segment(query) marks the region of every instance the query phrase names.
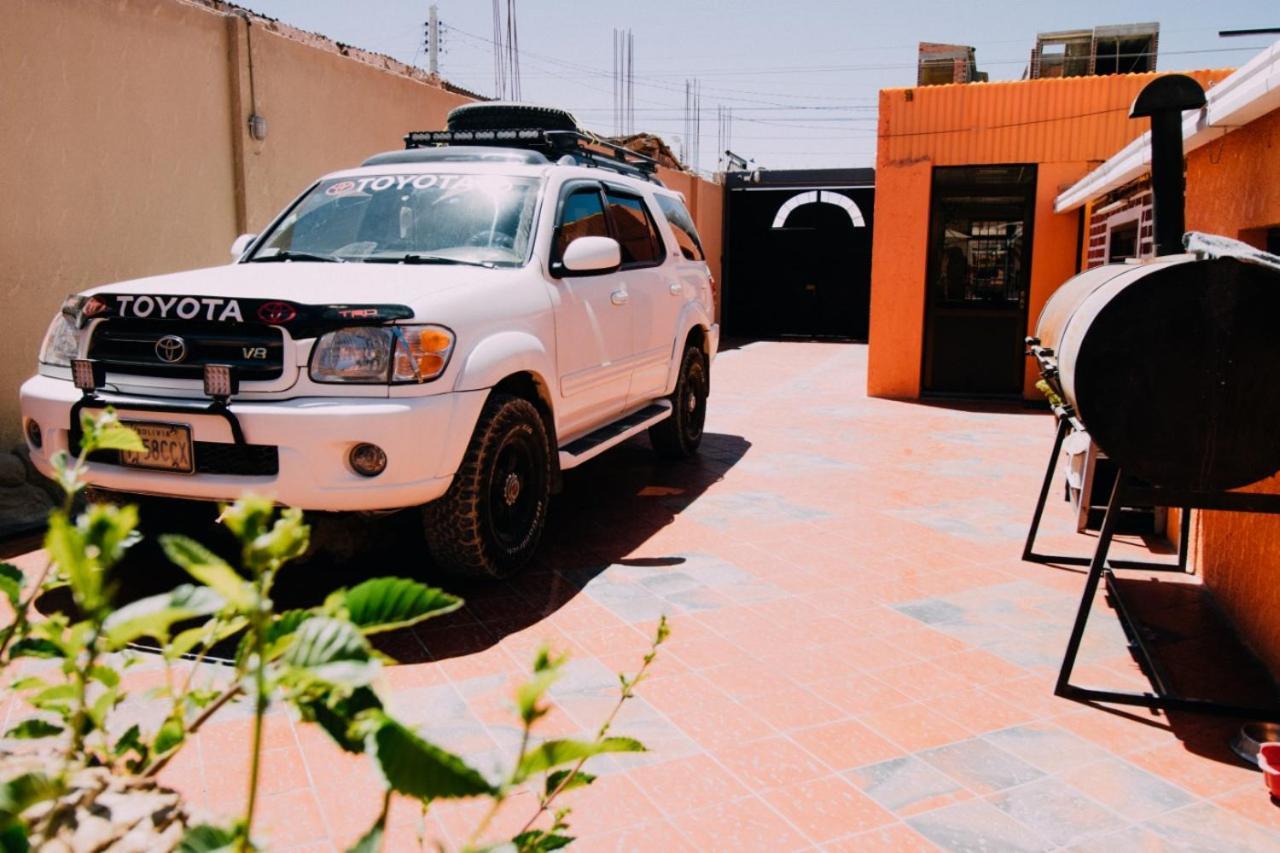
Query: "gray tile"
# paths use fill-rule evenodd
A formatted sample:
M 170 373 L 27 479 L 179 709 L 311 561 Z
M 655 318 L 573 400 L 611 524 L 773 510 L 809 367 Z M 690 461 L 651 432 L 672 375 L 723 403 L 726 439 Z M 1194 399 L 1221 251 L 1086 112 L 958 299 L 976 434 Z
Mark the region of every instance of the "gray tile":
M 1051 849 L 1052 845 L 1036 833 L 983 800 L 973 800 L 933 811 L 907 819 L 908 825 L 942 848 L 957 853 L 989 853 L 993 851 L 1043 851 Z
M 1158 835 L 1169 849 L 1202 851 L 1206 853 L 1242 853 L 1246 851 L 1274 851 L 1280 848 L 1280 836 L 1262 829 L 1251 822 L 1207 802 L 1201 802 L 1146 821 L 1142 826 Z M 1260 789 L 1258 797 L 1266 796 Z
M 952 623 L 963 623 L 967 621 L 965 610 L 943 599 L 932 598 L 897 605 L 893 608 L 902 613 L 926 624 L 937 625 Z
M 1057 773 L 1110 757 L 1106 750 L 1055 725 L 1044 723 L 1034 723 L 1001 730 L 984 735 L 983 739 L 1048 773 Z
M 964 789 L 955 781 L 916 757 L 906 756 L 858 768 L 843 774 L 856 786 L 880 805 L 895 812 L 926 806 L 931 800 L 960 792 Z
M 1123 828 L 1126 823 L 1114 813 L 1054 778 L 1046 778 L 1035 782 L 994 795 L 990 799 L 995 806 L 1059 846 L 1081 842 L 1093 836 L 1103 835 Z
M 1107 806 L 1129 820 L 1140 821 L 1152 818 L 1165 812 L 1191 804 L 1195 798 L 1181 789 L 1151 774 L 1117 758 L 1110 758 L 1100 762 L 1083 766 L 1062 774 L 1063 780 L 1085 794 Z
M 929 750 L 919 754 L 922 759 L 977 793 L 986 794 L 1030 782 L 1043 777 L 1044 773 L 1019 758 L 983 740 L 972 739 Z

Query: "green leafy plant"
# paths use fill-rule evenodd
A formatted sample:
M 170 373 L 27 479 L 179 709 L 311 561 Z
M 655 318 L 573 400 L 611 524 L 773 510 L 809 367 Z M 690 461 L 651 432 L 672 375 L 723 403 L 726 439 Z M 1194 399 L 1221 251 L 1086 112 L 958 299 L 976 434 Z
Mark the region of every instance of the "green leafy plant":
M 572 841 L 560 796 L 594 781 L 583 765 L 595 754 L 643 751 L 640 742 L 609 733 L 615 717 L 649 669 L 668 629 L 664 618 L 637 674 L 620 677 L 619 702 L 592 739 L 535 741 L 535 726 L 548 713 L 547 696 L 565 661 L 543 648 L 536 656 L 531 677 L 516 690 L 514 709 L 522 723 L 521 745 L 510 770 L 498 784 L 396 719 L 387 709 L 375 682 L 386 659 L 369 641 L 373 634 L 412 626 L 462 607 L 462 599 L 411 579 L 384 576 L 334 591 L 317 607 L 276 611 L 270 598 L 279 572 L 308 549 L 310 532 L 299 510 L 278 510 L 269 499 L 250 495 L 222 508 L 220 521 L 240 542 L 239 568 L 188 537 L 169 534 L 158 538 L 165 555 L 193 581 L 113 610 L 112 570 L 139 539 L 137 508 L 92 504 L 72 518 L 87 459 L 97 450 L 142 450 L 140 439 L 108 410 L 98 418 L 84 417 L 79 455 L 55 457 L 56 474 L 68 497 L 51 515 L 45 542 L 50 560 L 29 586 L 18 568 L 0 564 L 0 591 L 12 605 L 13 621 L 0 632 L 0 664 L 8 674 L 19 658 L 44 658 L 54 664 L 8 683 L 38 714 L 12 727 L 5 736 L 57 744 L 53 760 L 37 770 L 25 769 L 0 784 L 0 848 L 22 848 L 73 819 L 80 798 L 69 796 L 78 772 L 97 767 L 148 784 L 219 710 L 241 697 L 250 701 L 254 715 L 244 813 L 228 826 L 190 826 L 178 848 L 185 851 L 251 850 L 259 793 L 264 719 L 273 703 L 287 703 L 305 721 L 320 726 L 343 751 L 370 756 L 386 785 L 381 813 L 352 850 L 380 850 L 393 795 L 411 797 L 425 808 L 439 800 L 486 797 L 490 803 L 465 845 L 469 851 L 493 847 L 485 838 L 495 817 L 517 791 L 536 786 L 538 808 L 505 847 L 530 853 L 559 849 Z M 110 716 L 124 697 L 122 671 L 129 661 L 125 649 L 146 637 L 156 640 L 167 678 L 152 698 L 167 703 L 165 719 L 151 732 L 134 725 L 114 736 Z M 200 663 L 221 643 L 235 647 L 231 676 L 220 688 L 197 683 Z M 68 587 L 75 612 L 32 619 L 35 596 L 56 586 Z M 176 664 L 185 658 L 193 662 L 181 678 Z

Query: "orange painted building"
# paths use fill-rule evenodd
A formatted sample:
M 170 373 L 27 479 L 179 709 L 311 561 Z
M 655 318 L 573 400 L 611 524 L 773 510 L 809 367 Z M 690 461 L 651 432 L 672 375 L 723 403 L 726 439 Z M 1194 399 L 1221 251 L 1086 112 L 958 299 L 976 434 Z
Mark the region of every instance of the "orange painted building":
M 882 90 L 880 97 L 869 347 L 868 391 L 872 396 L 912 399 L 931 395 L 1038 399 L 1033 366 L 1024 358 L 1024 339 L 1051 293 L 1079 269 L 1083 246 L 1082 211 L 1054 212 L 1057 196 L 1145 130 L 1148 123 L 1127 118 L 1132 99 L 1155 73 L 930 86 Z M 1206 88 L 1231 73 L 1224 70 L 1191 72 Z
M 1184 123 L 1184 146 L 1186 150 L 1186 228 L 1233 238 L 1280 255 L 1280 90 L 1274 83 L 1280 76 L 1280 45 L 1279 41 L 1209 91 L 1207 106 Z M 1263 515 L 1203 511 L 1193 515 L 1193 565 L 1246 642 L 1275 675 L 1280 673 L 1280 517 Z M 1149 160 L 1140 143 L 1116 153 L 1059 197 L 1056 207 L 1072 215 L 1084 210 L 1094 243 L 1105 250 L 1113 243 L 1117 230 L 1126 226 L 1125 208 L 1138 209 L 1147 206 Z M 1252 486 L 1249 490 L 1280 493 L 1280 477 L 1273 477 Z M 1105 251 L 1090 264 L 1107 260 Z M 1274 365 L 1259 365 L 1258 370 L 1274 370 Z

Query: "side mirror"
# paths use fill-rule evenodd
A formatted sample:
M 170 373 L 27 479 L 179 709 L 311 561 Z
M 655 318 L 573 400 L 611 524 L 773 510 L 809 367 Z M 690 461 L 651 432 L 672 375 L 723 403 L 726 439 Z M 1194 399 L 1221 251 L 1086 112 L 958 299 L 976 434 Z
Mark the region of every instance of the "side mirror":
M 561 262 L 564 274 L 581 276 L 611 272 L 619 268 L 621 264 L 621 248 L 618 242 L 612 238 L 599 236 L 583 236 L 575 239 L 566 247 Z
M 232 258 L 237 259 L 243 255 L 258 235 L 246 233 L 239 236 L 235 239 L 230 248 L 230 254 Z

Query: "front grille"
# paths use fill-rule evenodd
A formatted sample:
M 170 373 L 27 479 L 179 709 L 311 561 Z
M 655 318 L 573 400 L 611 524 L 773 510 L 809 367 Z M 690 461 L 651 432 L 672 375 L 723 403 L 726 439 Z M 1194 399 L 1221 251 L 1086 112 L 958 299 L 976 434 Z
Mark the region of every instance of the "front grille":
M 194 441 L 195 473 L 243 476 L 276 476 L 279 471 L 278 447 L 271 445 L 235 444 Z M 97 451 L 89 457 L 92 462 L 120 465 L 120 451 Z
M 109 372 L 162 377 L 194 379 L 202 378 L 204 365 L 209 363 L 231 365 L 240 381 L 269 381 L 279 378 L 283 371 L 284 339 L 279 328 L 257 323 L 219 323 L 203 321 L 116 319 L 104 320 L 95 327 L 88 353 L 89 357 L 102 361 Z M 182 358 L 172 362 L 161 359 L 157 349 L 158 342 L 167 336 L 181 338 Z

